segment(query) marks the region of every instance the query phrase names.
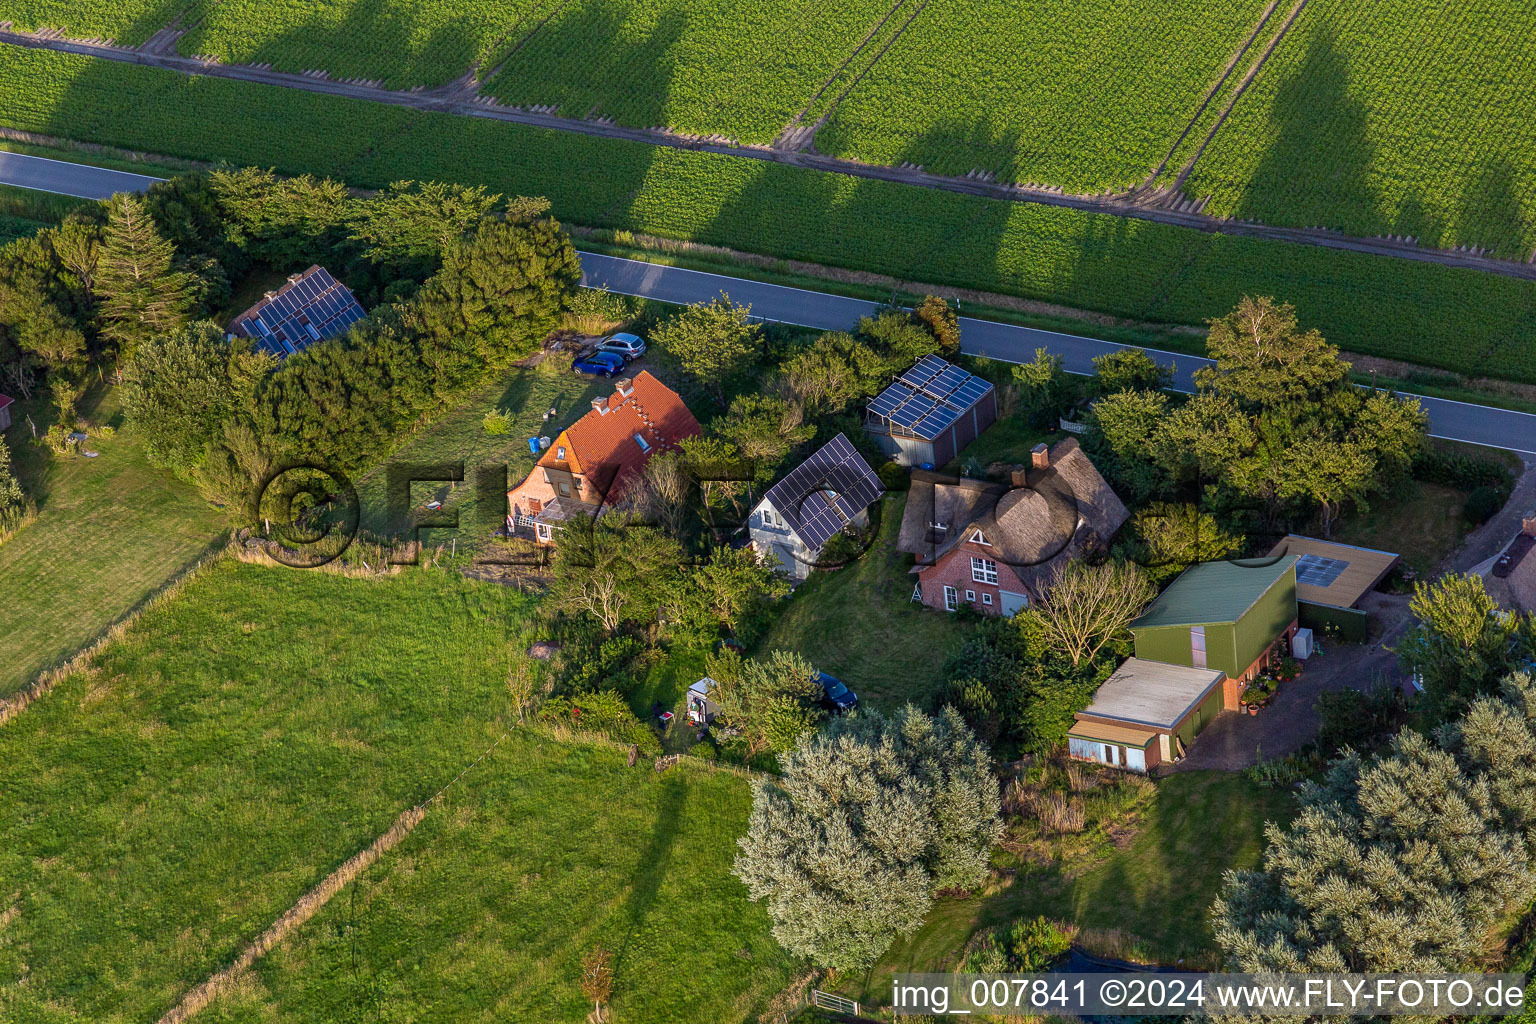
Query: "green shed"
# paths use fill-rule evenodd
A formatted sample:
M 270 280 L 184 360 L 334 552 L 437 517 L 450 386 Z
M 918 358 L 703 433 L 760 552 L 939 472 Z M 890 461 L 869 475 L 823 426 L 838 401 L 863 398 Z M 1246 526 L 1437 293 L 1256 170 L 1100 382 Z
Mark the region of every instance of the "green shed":
M 1278 642 L 1288 639 L 1297 626 L 1296 554 L 1279 557 L 1199 563 L 1184 571 L 1131 626 L 1137 658 L 1196 668 L 1218 669 L 1235 683 L 1251 679 L 1273 654 Z

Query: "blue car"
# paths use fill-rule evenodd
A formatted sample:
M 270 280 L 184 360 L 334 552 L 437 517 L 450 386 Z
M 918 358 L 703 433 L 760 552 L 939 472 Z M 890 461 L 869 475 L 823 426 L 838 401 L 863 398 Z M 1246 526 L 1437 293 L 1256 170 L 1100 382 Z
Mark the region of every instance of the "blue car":
M 859 697 L 839 680 L 824 672 L 818 672 L 817 679 L 823 690 L 824 695 L 822 701 L 823 705 L 838 713 L 846 712 L 856 708 Z
M 624 371 L 626 363 L 624 358 L 616 354 L 608 352 L 597 352 L 573 362 L 573 369 L 578 372 L 591 375 L 612 377 Z

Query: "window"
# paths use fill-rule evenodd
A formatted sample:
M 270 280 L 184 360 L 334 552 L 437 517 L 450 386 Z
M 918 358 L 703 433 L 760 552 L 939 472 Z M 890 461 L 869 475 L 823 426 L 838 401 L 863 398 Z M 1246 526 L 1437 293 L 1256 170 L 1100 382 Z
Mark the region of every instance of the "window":
M 635 441 L 642 451 L 643 452 L 649 452 L 651 446 L 649 444 L 641 434 L 637 432 L 633 436 Z
M 539 540 L 546 541 L 551 540 L 551 527 L 547 524 L 536 524 L 536 535 Z
M 945 585 L 944 592 L 945 609 L 948 611 L 956 611 L 958 608 L 958 591 L 954 587 Z
M 534 499 L 530 498 L 528 501 L 528 513 L 533 516 L 540 514 L 543 508 L 543 504 L 541 499 Z
M 564 446 L 557 446 L 556 454 L 557 460 L 564 461 L 566 460 L 566 450 Z
M 784 525 L 782 519 L 772 507 L 765 506 L 762 511 L 761 517 L 763 525 L 767 527 L 779 528 Z
M 998 584 L 997 564 L 993 560 L 972 556 L 971 565 L 973 581 L 981 583 Z
M 967 589 L 965 592 L 965 597 L 968 602 L 974 602 L 976 599 L 976 591 Z
M 1196 668 L 1207 668 L 1205 634 L 1204 626 L 1195 626 L 1190 628 L 1190 635 L 1192 658 L 1192 666 Z
M 559 491 L 561 496 L 568 497 L 571 495 L 571 491 L 569 482 L 562 479 L 559 483 Z
M 982 593 L 982 601 L 984 605 L 993 605 L 993 596 L 989 593 Z
M 975 530 L 970 539 L 972 542 L 988 546 L 991 546 L 980 530 Z

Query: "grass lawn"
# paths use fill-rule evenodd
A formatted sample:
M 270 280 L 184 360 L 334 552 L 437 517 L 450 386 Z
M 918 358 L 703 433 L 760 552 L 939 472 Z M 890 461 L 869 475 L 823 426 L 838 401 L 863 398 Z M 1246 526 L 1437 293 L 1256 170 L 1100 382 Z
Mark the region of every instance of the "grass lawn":
M 0 948 L 0 1020 L 97 1021 L 153 1020 L 406 809 L 436 791 L 504 732 L 509 713 L 505 676 L 533 598 L 447 572 L 412 569 L 387 579 L 359 579 L 222 560 L 41 701 L 0 729 L 0 759 L 9 769 L 0 796 L 0 913 L 9 916 Z M 580 1020 L 586 1012 L 577 985 L 579 956 L 595 941 L 615 950 L 625 1020 L 668 1020 L 682 1006 L 687 1019 L 734 1019 L 782 987 L 790 968 L 767 933 L 766 918 L 725 873 L 750 804 L 748 784 L 737 776 L 628 770 L 621 751 L 517 733 L 464 779 L 413 835 L 260 969 L 259 979 L 218 1011 L 230 1019 L 339 1020 L 384 1001 L 444 1020 Z
M 1438 563 L 1455 551 L 1470 529 L 1462 516 L 1467 492 L 1414 480 L 1401 496 L 1375 498 L 1365 513 L 1356 511 L 1345 517 L 1333 530 L 1333 539 L 1339 542 L 1400 553 L 1404 566 L 1414 569 L 1420 579 L 1427 578 Z
M 407 440 L 379 466 L 357 481 L 363 531 L 382 536 L 401 536 L 413 522 L 450 522 L 457 513 L 458 529 L 422 530 L 424 542 L 444 542 L 456 535 L 461 542 L 478 541 L 503 524 L 506 513 L 506 491 L 520 482 L 534 463 L 527 439 L 534 436 L 554 436 L 590 410 L 590 400 L 612 389 L 612 381 L 567 373 L 552 375 L 516 367 Z M 430 477 L 429 467 L 463 466 L 463 483 L 427 482 L 412 484 L 410 511 L 388 508 L 387 483 L 389 465 L 422 467 L 417 476 Z M 475 474 L 483 467 L 506 468 L 507 487 L 491 487 L 490 504 L 482 508 Z M 488 435 L 483 426 L 484 415 L 498 409 L 513 413 L 513 424 L 507 435 Z M 428 513 L 421 506 L 434 499 L 444 502 L 444 509 Z M 548 423 L 541 417 L 553 406 L 557 412 Z
M 0 609 L 0 698 L 25 687 L 40 671 L 70 656 L 217 542 L 223 528 L 223 518 L 195 493 L 192 487 L 149 465 L 133 430 L 121 429 L 111 438 L 92 437 L 88 444 L 100 457 L 58 456 L 31 441 L 28 413 L 42 432 L 48 426 L 47 401 L 41 396 L 12 405 L 13 425 L 6 434 L 20 482 L 38 506 L 38 518 L 0 547 L 0 578 L 12 584 Z M 83 417 L 93 424 L 121 422 L 116 392 L 96 387 L 82 401 Z
M 1029 465 L 1032 447 L 1042 442 L 1053 444 L 1065 435 L 1060 431 L 1045 431 L 1032 427 L 1021 413 L 1010 417 L 998 420 L 940 470 L 945 473 L 960 474 L 963 467 L 975 463 L 985 472 L 993 463 L 1004 463 L 1010 467 L 1017 464 Z
M 892 494 L 873 508 L 881 515 L 877 536 L 864 556 L 831 573 L 816 573 L 794 593 L 768 635 L 756 646 L 759 654 L 781 647 L 799 652 L 822 670 L 841 678 L 862 698 L 890 711 L 909 699 L 925 707 L 939 684 L 943 661 L 971 630 L 954 616 L 930 610 L 910 600 L 914 584 L 905 557 L 895 550 L 906 494 Z
M 1179 773 L 1156 783 L 1156 794 L 1140 815 L 1133 837 L 1115 842 L 1105 835 L 1043 865 L 1012 859 L 1005 853 L 995 854 L 998 865 L 1018 871 L 1012 884 L 995 895 L 940 901 L 917 934 L 895 945 L 866 976 L 846 978 L 840 991 L 862 1002 L 880 1004 L 889 999 L 891 976 L 897 972 L 952 970 L 972 932 L 1038 914 L 1076 923 L 1083 931 L 1078 940 L 1089 949 L 1132 950 L 1163 963 L 1212 954 L 1212 939 L 1206 915 L 1226 870 L 1256 865 L 1264 847 L 1263 828 L 1266 821 L 1288 821 L 1294 812 L 1290 792 L 1263 788 L 1240 775 L 1216 772 Z

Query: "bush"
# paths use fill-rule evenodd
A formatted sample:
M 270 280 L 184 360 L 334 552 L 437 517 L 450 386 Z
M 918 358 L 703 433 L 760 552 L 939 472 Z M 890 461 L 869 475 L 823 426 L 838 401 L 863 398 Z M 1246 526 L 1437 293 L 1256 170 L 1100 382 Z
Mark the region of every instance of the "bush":
M 1463 514 L 1466 521 L 1474 525 L 1481 525 L 1493 517 L 1503 506 L 1508 494 L 1507 488 L 1501 489 L 1488 485 L 1479 485 L 1470 492 L 1464 505 Z
M 1482 486 L 1505 489 L 1509 488 L 1511 474 L 1501 462 L 1485 457 L 1439 451 L 1431 448 L 1420 454 L 1413 464 L 1412 474 L 1415 479 L 1466 491 Z
M 562 320 L 565 326 L 586 335 L 601 335 L 615 329 L 629 321 L 633 314 L 633 299 L 610 292 L 605 288 L 592 289 L 582 288 L 572 298 Z
M 601 692 L 552 697 L 539 709 L 539 718 L 544 721 L 569 727 L 575 730 L 603 735 L 620 742 L 636 744 L 646 755 L 658 755 L 661 751 L 660 742 L 653 730 L 639 720 L 630 709 L 622 695 L 611 689 Z
M 484 416 L 482 422 L 484 430 L 488 435 L 501 436 L 509 434 L 513 420 L 511 413 L 501 410 L 493 410 Z
M 1042 972 L 1069 951 L 1075 932 L 1042 916 L 1033 918 L 1016 921 L 1008 930 L 1006 945 L 1011 970 L 1025 973 Z
M 877 470 L 877 475 L 883 488 L 890 492 L 896 492 L 908 490 L 910 486 L 910 478 L 908 470 L 897 463 L 888 461 L 880 464 Z

